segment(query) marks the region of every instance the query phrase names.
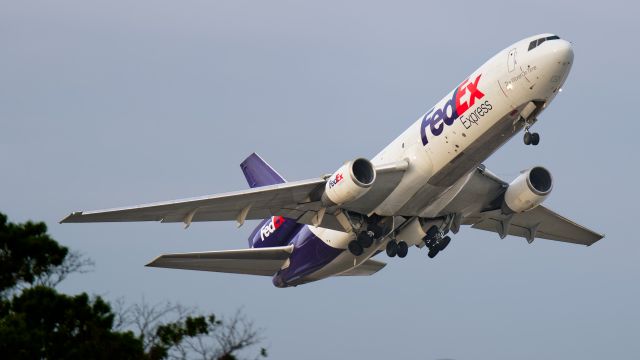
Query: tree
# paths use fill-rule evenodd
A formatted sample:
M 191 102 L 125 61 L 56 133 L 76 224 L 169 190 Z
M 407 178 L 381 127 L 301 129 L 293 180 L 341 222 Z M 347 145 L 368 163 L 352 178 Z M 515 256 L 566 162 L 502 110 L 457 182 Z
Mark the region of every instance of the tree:
M 93 266 L 93 262 L 80 254 L 60 245 L 47 234 L 47 225 L 42 222 L 34 223 L 29 221 L 23 224 L 8 223 L 6 215 L 0 213 L 0 297 L 8 297 L 12 291 L 20 290 L 32 285 L 42 285 L 50 287 L 55 287 L 71 273 L 85 273 L 89 267 Z
M 64 358 L 73 359 L 98 358 L 149 359 L 209 359 L 230 360 L 237 359 L 238 353 L 257 344 L 262 340 L 252 324 L 239 312 L 229 320 L 219 319 L 214 315 L 198 315 L 194 309 L 175 304 L 167 303 L 152 306 L 145 302 L 127 307 L 116 301 L 116 311 L 100 297 L 91 298 L 85 293 L 73 296 L 59 293 L 53 288 L 72 273 L 83 272 L 94 264 L 80 254 L 60 245 L 47 234 L 46 224 L 29 222 L 18 224 L 8 222 L 6 216 L 0 213 L 0 353 L 5 358 L 28 359 Z M 266 349 L 260 349 L 260 356 L 266 356 Z
M 212 314 L 206 316 L 198 315 L 196 309 L 168 302 L 155 304 L 150 304 L 144 299 L 139 303 L 126 307 L 122 300 L 117 301 L 115 307 L 117 329 L 131 329 L 139 335 L 142 341 L 145 352 L 153 359 L 166 357 L 172 359 L 189 359 L 194 358 L 206 360 L 233 360 L 241 358 L 239 354 L 251 349 L 263 340 L 258 329 L 246 317 L 240 310 L 228 318 L 219 318 Z M 260 348 L 257 357 L 267 357 L 267 352 L 265 348 Z
M 90 301 L 88 294 L 72 296 L 60 294 L 50 287 L 36 286 L 23 292 L 9 301 L 3 301 L 0 315 L 0 353 L 9 354 L 13 358 L 35 359 L 40 358 L 59 359 L 66 358 L 71 359 L 104 358 L 141 359 L 143 355 L 141 340 L 130 331 L 112 331 L 114 315 L 108 303 L 98 297 Z

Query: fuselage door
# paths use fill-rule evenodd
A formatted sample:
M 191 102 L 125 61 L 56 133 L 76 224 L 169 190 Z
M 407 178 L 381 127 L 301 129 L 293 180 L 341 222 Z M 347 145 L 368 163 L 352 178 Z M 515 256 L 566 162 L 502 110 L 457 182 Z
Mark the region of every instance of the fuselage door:
M 517 50 L 518 49 L 514 48 L 510 50 L 508 54 L 508 71 L 511 72 L 515 70 L 517 63 L 516 57 L 517 51 Z

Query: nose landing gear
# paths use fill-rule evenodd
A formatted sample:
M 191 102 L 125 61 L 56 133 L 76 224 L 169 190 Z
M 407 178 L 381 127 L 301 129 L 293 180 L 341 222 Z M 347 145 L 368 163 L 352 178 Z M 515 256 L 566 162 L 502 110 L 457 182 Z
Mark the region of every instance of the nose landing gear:
M 538 133 L 532 133 L 530 132 L 528 127 L 524 129 L 526 130 L 525 131 L 523 139 L 525 145 L 538 145 L 540 140 L 540 137 Z

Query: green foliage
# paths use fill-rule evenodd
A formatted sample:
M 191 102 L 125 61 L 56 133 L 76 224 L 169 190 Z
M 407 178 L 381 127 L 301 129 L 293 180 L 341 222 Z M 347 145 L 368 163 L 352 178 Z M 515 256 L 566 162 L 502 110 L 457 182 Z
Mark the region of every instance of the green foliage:
M 99 297 L 91 298 L 85 293 L 73 296 L 58 293 L 53 287 L 71 273 L 80 272 L 92 262 L 60 245 L 47 234 L 46 224 L 29 222 L 18 224 L 8 222 L 6 216 L 0 212 L 0 358 L 8 359 L 142 359 L 191 358 L 236 360 L 235 353 L 258 343 L 261 339 L 251 324 L 238 314 L 227 323 L 217 319 L 214 315 L 197 316 L 178 305 L 168 305 L 162 308 L 145 304 L 134 306 L 133 319 L 127 319 L 127 313 L 114 313 L 110 304 Z M 122 329 L 127 322 L 138 330 L 136 334 L 128 329 Z M 266 349 L 261 349 L 260 356 L 266 357 Z
M 8 223 L 6 215 L 0 213 L 0 293 L 5 293 L 22 282 L 33 284 L 40 277 L 50 272 L 54 268 L 62 265 L 68 253 L 68 249 L 60 245 L 47 234 L 47 226 L 41 222 L 36 223 L 28 222 L 21 224 Z
M 70 296 L 58 293 L 53 289 L 42 286 L 37 286 L 26 290 L 11 300 L 3 300 L 0 316 L 0 354 L 10 354 L 13 359 L 34 359 L 38 358 L 59 359 L 66 358 L 70 359 L 105 358 L 140 359 L 143 355 L 141 340 L 130 331 L 116 332 L 112 330 L 114 316 L 109 305 L 99 297 L 92 300 L 85 294 Z
M 179 345 L 188 337 L 195 337 L 208 334 L 210 324 L 216 324 L 215 316 L 212 315 L 207 318 L 200 316 L 193 317 L 189 316 L 183 321 L 178 321 L 158 326 L 156 330 L 156 334 L 157 342 L 151 346 L 148 355 L 150 359 L 162 359 L 167 357 L 171 348 Z

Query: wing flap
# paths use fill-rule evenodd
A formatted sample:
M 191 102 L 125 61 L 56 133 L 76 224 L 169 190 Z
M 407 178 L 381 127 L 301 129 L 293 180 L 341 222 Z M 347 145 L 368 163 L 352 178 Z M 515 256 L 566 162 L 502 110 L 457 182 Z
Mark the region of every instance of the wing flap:
M 202 252 L 169 254 L 161 255 L 145 266 L 154 267 L 180 269 L 253 275 L 272 276 L 280 269 L 290 255 L 293 249 L 293 245 L 283 247 L 263 248 L 257 248 L 237 250 Z
M 503 226 L 506 226 L 506 234 L 525 238 L 531 241 L 535 238 L 540 238 L 589 246 L 603 238 L 604 236 L 574 222 L 558 214 L 543 206 L 539 206 L 531 210 L 520 214 L 515 214 L 510 218 L 503 214 L 498 210 L 482 213 L 479 220 L 472 225 L 473 228 L 500 233 Z

